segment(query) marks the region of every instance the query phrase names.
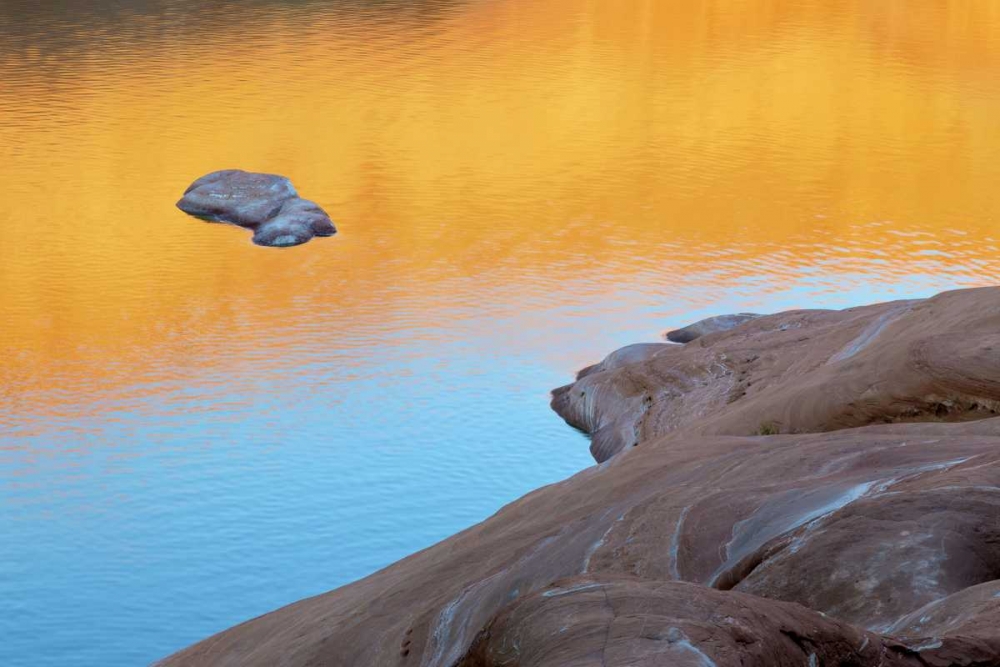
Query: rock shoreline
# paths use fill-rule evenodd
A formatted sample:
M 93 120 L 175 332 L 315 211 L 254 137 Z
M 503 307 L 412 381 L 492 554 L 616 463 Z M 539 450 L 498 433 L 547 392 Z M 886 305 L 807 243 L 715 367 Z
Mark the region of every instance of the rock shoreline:
M 748 319 L 732 329 L 703 334 L 685 345 L 643 344 L 617 351 L 553 394 L 553 407 L 572 424 L 592 434 L 596 466 L 526 495 L 479 524 L 342 589 L 299 602 L 228 630 L 167 658 L 162 665 L 376 665 L 442 667 L 675 665 L 680 667 L 813 665 L 874 666 L 1000 665 L 1000 339 L 1000 287 L 947 292 L 932 298 L 834 311 L 796 311 Z

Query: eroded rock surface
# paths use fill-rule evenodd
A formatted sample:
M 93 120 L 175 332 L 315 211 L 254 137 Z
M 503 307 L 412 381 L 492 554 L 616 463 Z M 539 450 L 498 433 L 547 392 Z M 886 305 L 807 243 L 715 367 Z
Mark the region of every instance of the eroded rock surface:
M 479 636 L 458 667 L 539 667 L 555 665 L 610 665 L 692 667 L 733 666 L 801 667 L 811 665 L 882 665 L 886 667 L 921 664 L 910 656 L 912 650 L 904 645 L 791 604 L 760 599 L 679 582 L 663 582 L 627 577 L 587 576 L 558 581 L 546 590 L 522 598 L 502 611 Z
M 946 293 L 927 300 L 894 302 L 838 311 L 794 311 L 755 318 L 730 331 L 707 335 L 683 346 L 663 344 L 635 363 L 603 363 L 586 370 L 576 383 L 554 390 L 552 406 L 570 424 L 592 435 L 592 453 L 599 462 L 655 436 L 678 430 L 693 434 L 753 434 L 819 432 L 877 423 L 911 421 L 952 421 L 988 417 L 1000 409 L 1000 289 L 985 288 Z
M 332 236 L 336 231 L 330 218 L 316 203 L 300 198 L 288 178 L 269 174 L 253 173 L 237 170 L 224 170 L 211 173 L 195 181 L 186 191 L 177 205 L 182 211 L 205 220 L 232 223 L 254 231 L 253 242 L 259 245 L 281 247 L 303 244 L 316 236 Z
M 1000 288 L 942 294 L 926 301 L 882 305 L 840 312 L 810 311 L 771 316 L 681 347 L 666 345 L 633 347 L 588 370 L 583 380 L 599 380 L 590 410 L 612 422 L 633 409 L 624 387 L 665 399 L 667 389 L 686 406 L 671 419 L 651 419 L 637 448 L 624 448 L 599 465 L 513 502 L 488 520 L 353 584 L 297 603 L 226 631 L 167 659 L 165 665 L 408 665 L 422 667 L 634 666 L 751 667 L 826 665 L 872 667 L 1000 665 L 1000 419 L 991 413 L 998 390 Z M 784 400 L 794 403 L 783 416 L 801 432 L 793 434 L 750 435 Z M 740 368 L 746 368 L 752 390 L 730 401 Z M 749 366 L 717 368 L 737 358 Z M 739 404 L 751 398 L 760 414 Z
M 704 319 L 680 329 L 670 331 L 664 336 L 670 341 L 676 343 L 688 343 L 704 335 L 728 331 L 737 327 L 744 323 L 757 318 L 762 315 L 751 313 L 740 313 L 717 316 Z

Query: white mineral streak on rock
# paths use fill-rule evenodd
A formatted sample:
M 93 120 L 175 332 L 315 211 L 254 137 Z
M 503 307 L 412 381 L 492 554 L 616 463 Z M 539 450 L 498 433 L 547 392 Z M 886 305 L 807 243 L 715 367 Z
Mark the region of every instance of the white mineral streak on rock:
M 681 512 L 679 516 L 671 539 L 670 550 L 670 569 L 671 577 L 675 580 L 681 580 L 681 575 L 679 571 L 679 553 L 680 539 L 684 523 L 691 506 L 687 506 Z
M 831 357 L 829 361 L 831 363 L 842 361 L 853 357 L 871 344 L 887 326 L 909 311 L 919 300 L 902 301 L 895 307 L 887 311 L 866 327 L 858 336 L 842 349 Z

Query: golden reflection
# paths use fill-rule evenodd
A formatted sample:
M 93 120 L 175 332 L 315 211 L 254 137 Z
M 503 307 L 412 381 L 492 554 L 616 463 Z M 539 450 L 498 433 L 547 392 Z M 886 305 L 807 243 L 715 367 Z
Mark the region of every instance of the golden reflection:
M 288 321 L 314 313 L 345 328 L 410 327 L 415 311 L 430 322 L 454 306 L 455 280 L 474 280 L 483 300 L 508 299 L 514 308 L 527 290 L 558 291 L 585 275 L 609 291 L 657 266 L 679 275 L 699 272 L 709 291 L 770 271 L 780 281 L 822 261 L 827 277 L 867 272 L 887 281 L 919 270 L 953 271 L 964 284 L 984 283 L 1000 272 L 996 243 L 1000 176 L 1000 9 L 996 3 L 715 1 L 700 3 L 499 0 L 455 5 L 428 23 L 395 28 L 390 21 L 356 26 L 340 15 L 261 13 L 241 29 L 218 34 L 180 33 L 168 40 L 125 40 L 106 54 L 100 48 L 47 55 L 35 48 L 10 54 L 0 68 L 0 181 L 6 185 L 0 220 L 0 339 L 5 349 L 0 407 L 23 411 L 26 392 L 87 379 L 130 382 L 159 373 L 192 374 L 217 360 L 228 336 L 253 336 L 257 345 L 281 350 Z M 253 247 L 246 231 L 194 222 L 172 206 L 191 179 L 228 166 L 282 173 L 332 214 L 342 234 L 284 252 Z

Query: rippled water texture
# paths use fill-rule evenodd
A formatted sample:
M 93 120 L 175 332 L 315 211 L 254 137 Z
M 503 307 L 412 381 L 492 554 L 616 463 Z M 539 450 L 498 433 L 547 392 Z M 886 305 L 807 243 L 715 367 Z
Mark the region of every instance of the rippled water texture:
M 472 2 L 212 2 L 153 0 L 0 3 L 0 347 L 0 665 L 140 665 L 256 614 L 351 581 L 488 515 L 509 500 L 590 464 L 585 441 L 547 411 L 547 391 L 611 349 L 715 312 L 849 305 L 994 282 L 1000 270 L 1000 4 L 987 2 L 666 2 L 483 0 Z M 334 216 L 341 234 L 285 251 L 256 247 L 243 229 L 194 221 L 173 207 L 191 179 L 227 166 L 285 174 Z

